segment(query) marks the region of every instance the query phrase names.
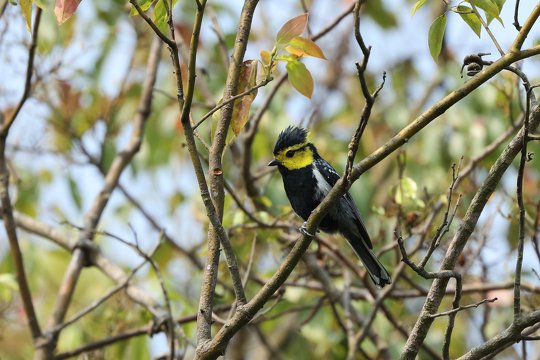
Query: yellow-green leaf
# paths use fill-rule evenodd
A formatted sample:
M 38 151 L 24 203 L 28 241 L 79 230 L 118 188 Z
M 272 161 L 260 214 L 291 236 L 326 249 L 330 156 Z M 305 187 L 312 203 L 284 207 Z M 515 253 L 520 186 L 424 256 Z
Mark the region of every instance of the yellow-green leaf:
M 250 93 L 238 99 L 234 103 L 233 112 L 231 124 L 234 134 L 238 135 L 248 121 L 251 104 L 256 96 L 257 91 L 255 90 Z M 242 93 L 256 85 L 257 69 L 257 61 L 253 60 L 247 60 L 242 64 L 240 74 L 237 93 Z
M 500 11 L 499 4 L 491 0 L 468 0 L 469 3 L 474 3 L 475 6 L 483 10 L 486 14 L 487 19 L 489 24 L 493 18 L 497 19 L 500 23 L 504 25 L 502 20 L 499 15 L 500 15 Z M 501 9 L 503 4 L 501 4 Z
M 276 44 L 283 45 L 287 45 L 294 38 L 301 35 L 305 30 L 307 26 L 308 18 L 308 14 L 306 13 L 291 19 L 285 23 L 279 31 L 276 37 Z
M 155 0 L 143 0 L 138 2 L 139 7 L 144 11 L 148 10 Z M 135 16 L 139 14 L 137 10 L 133 5 L 130 12 L 130 16 Z
M 311 40 L 306 38 L 300 37 L 299 36 L 292 39 L 289 43 L 289 45 L 284 49 L 288 52 L 299 57 L 306 56 L 310 56 L 319 58 L 327 60 L 323 52 L 318 45 Z
M 14 275 L 9 273 L 2 273 L 0 276 L 0 300 L 7 303 L 11 299 L 12 295 L 18 291 L 18 284 Z
M 76 181 L 70 176 L 68 178 L 68 184 L 72 200 L 77 209 L 80 210 L 82 209 L 82 199 L 79 187 Z
M 261 60 L 263 64 L 264 65 L 266 66 L 270 64 L 271 58 L 271 54 L 269 51 L 265 50 L 261 50 L 260 53 Z
M 168 18 L 167 9 L 164 3 L 164 0 L 159 0 L 154 8 L 153 20 L 156 25 L 162 33 L 167 33 L 168 24 L 167 23 Z
M 403 204 L 404 199 L 410 199 L 415 200 L 417 197 L 417 185 L 415 181 L 408 177 L 404 177 L 406 178 L 401 179 L 397 186 L 395 196 L 395 200 L 397 204 Z
M 411 16 L 415 16 L 414 15 L 418 9 L 419 9 L 428 1 L 426 0 L 418 0 L 413 6 L 413 8 L 411 10 Z
M 31 32 L 31 27 L 32 7 L 32 1 L 30 0 L 20 0 L 20 5 L 22 14 L 25 20 L 26 26 L 29 32 L 30 30 Z
M 288 73 L 288 79 L 292 86 L 299 92 L 306 97 L 311 98 L 313 93 L 314 84 L 313 79 L 310 72 L 302 62 L 294 60 L 287 61 L 286 69 Z
M 461 5 L 457 7 L 459 14 L 464 21 L 475 33 L 480 38 L 482 25 L 477 15 L 472 12 L 472 9 L 467 6 L 463 6 Z
M 439 55 L 440 55 L 446 22 L 446 15 L 443 14 L 435 19 L 433 23 L 431 24 L 428 35 L 428 42 L 430 53 L 435 62 L 437 62 Z

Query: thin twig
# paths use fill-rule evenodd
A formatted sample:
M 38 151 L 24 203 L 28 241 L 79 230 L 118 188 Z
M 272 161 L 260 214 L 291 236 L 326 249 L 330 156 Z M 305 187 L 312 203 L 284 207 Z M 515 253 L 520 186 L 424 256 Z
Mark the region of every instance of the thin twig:
M 450 211 L 454 191 L 458 178 L 463 158 L 462 156 L 456 169 L 456 164 L 452 164 L 452 180 L 450 185 L 448 189 L 447 198 L 446 196 L 447 202 L 446 211 L 445 211 L 442 222 L 436 230 L 435 234 L 425 255 L 419 265 L 422 268 L 424 268 L 435 250 L 439 245 L 442 238 L 448 232 L 458 208 L 461 197 L 461 195 L 459 195 L 453 210 L 451 214 Z
M 458 307 L 448 311 L 434 314 L 430 314 L 429 317 L 434 318 L 446 316 L 471 308 L 476 308 L 486 303 L 492 303 L 498 300 L 498 297 L 488 299 L 484 299 L 476 303 L 468 305 Z
M 530 32 L 530 31 L 540 15 L 540 1 L 531 12 L 521 28 L 516 38 L 511 46 L 511 51 L 517 51 L 521 50 L 522 46 Z
M 470 1 L 469 3 L 471 6 L 474 13 L 479 20 L 491 39 L 501 56 L 504 56 L 505 54 L 504 50 L 502 49 L 494 35 L 489 28 L 488 24 L 485 21 L 478 11 L 474 3 L 474 1 Z
M 54 360 L 61 360 L 70 358 L 84 353 L 103 348 L 110 345 L 142 335 L 152 335 L 155 331 L 155 322 L 151 322 L 144 326 L 111 336 L 84 345 L 76 349 L 58 354 L 54 356 Z M 177 325 L 187 324 L 195 321 L 197 317 L 195 313 L 192 315 L 186 316 L 181 318 L 175 319 Z M 227 311 L 228 307 L 222 309 L 222 311 Z
M 28 50 L 28 57 L 25 78 L 25 84 L 23 93 L 12 116 L 0 125 L 0 196 L 3 222 L 9 244 L 11 256 L 18 286 L 24 309 L 33 339 L 36 343 L 42 334 L 37 315 L 34 306 L 31 292 L 24 266 L 24 261 L 18 238 L 13 212 L 12 202 L 9 194 L 10 174 L 5 153 L 6 149 L 6 145 L 10 129 L 28 98 L 31 92 L 32 76 L 34 69 L 34 61 L 38 38 L 42 10 L 37 8 L 32 34 L 32 38 L 30 46 Z M 1 115 L 0 120 L 5 120 Z
M 72 324 L 76 322 L 80 319 L 86 315 L 90 313 L 117 293 L 121 290 L 126 288 L 131 280 L 138 270 L 140 270 L 147 262 L 145 258 L 141 263 L 131 270 L 131 271 L 122 282 L 119 283 L 108 291 L 98 299 L 74 315 L 69 319 L 58 325 L 55 328 L 48 330 L 53 333 L 57 333 Z
M 80 233 L 78 241 L 60 287 L 52 315 L 48 323 L 49 328 L 53 328 L 62 323 L 72 299 L 76 284 L 84 265 L 88 262 L 87 258 L 94 250 L 95 245 L 91 241 L 104 210 L 108 203 L 112 193 L 115 189 L 124 170 L 139 150 L 141 146 L 146 122 L 151 112 L 152 94 L 156 78 L 161 43 L 156 39 L 152 44 L 147 64 L 147 72 L 139 102 L 138 110 L 133 121 L 134 125 L 128 145 L 116 155 L 107 174 L 101 191 L 95 198 L 92 205 L 85 215 L 84 230 Z M 49 338 L 44 348 L 45 352 L 42 356 L 49 357 L 55 345 L 56 335 Z
M 520 152 L 523 141 L 523 131 L 520 131 L 508 145 L 491 168 L 488 175 L 474 197 L 462 221 L 462 223 L 449 246 L 441 265 L 441 269 L 448 271 L 452 270 L 457 262 L 459 257 L 472 233 L 482 211 L 488 200 L 495 189 L 502 176 L 511 164 L 513 158 Z M 424 303 L 422 314 L 417 320 L 414 327 L 401 355 L 401 359 L 410 359 L 417 355 L 419 344 L 422 343 L 433 321 L 427 314 L 435 313 L 443 298 L 445 293 L 445 289 L 448 279 L 443 279 L 445 278 L 434 281 L 427 297 L 429 300 Z M 540 120 L 540 107 L 536 106 L 531 115 L 530 124 L 531 128 L 536 128 Z M 480 76 L 482 72 L 475 76 Z
M 521 156 L 518 171 L 516 190 L 516 194 L 519 211 L 519 233 L 517 251 L 517 256 L 514 277 L 514 304 L 513 308 L 514 312 L 514 323 L 521 318 L 521 291 L 520 287 L 521 283 L 521 277 L 523 258 L 525 231 L 525 219 L 526 215 L 523 197 L 523 181 L 526 161 L 527 159 L 527 151 L 528 139 L 530 128 L 530 119 L 531 99 L 532 89 L 526 82 L 524 85 L 526 89 L 526 106 L 523 127 L 523 137 L 521 147 Z
M 238 99 L 248 95 L 252 93 L 256 90 L 266 85 L 274 79 L 272 77 L 268 77 L 262 81 L 258 84 L 250 88 L 243 92 L 232 97 L 216 106 L 207 113 L 193 126 L 193 130 L 195 130 L 206 120 L 216 112 L 226 105 L 228 105 Z
M 161 32 L 157 26 L 146 14 L 141 8 L 137 2 L 136 0 L 130 0 L 130 2 L 135 9 L 136 9 L 138 13 L 147 23 L 161 40 L 170 47 L 175 45 L 174 41 L 168 38 L 165 34 Z
M 514 20 L 513 24 L 517 31 L 519 32 L 521 29 L 521 27 L 519 23 L 519 12 L 520 0 L 515 0 L 514 16 Z

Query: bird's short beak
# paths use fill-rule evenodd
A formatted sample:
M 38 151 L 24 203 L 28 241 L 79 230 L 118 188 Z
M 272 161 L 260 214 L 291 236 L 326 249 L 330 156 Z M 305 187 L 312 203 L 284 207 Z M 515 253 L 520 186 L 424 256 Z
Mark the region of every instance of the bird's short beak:
M 268 165 L 269 166 L 276 166 L 280 164 L 280 163 L 277 159 L 273 159 Z

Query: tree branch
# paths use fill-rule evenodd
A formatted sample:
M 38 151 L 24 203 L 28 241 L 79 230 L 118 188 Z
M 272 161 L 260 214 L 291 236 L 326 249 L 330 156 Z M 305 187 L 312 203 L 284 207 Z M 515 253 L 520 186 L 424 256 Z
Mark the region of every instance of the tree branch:
M 472 232 L 485 205 L 496 187 L 502 176 L 508 168 L 515 157 L 521 150 L 524 135 L 522 129 L 508 145 L 491 168 L 487 177 L 475 195 L 459 228 L 449 246 L 444 259 L 441 265 L 441 270 L 448 270 L 453 269 L 460 255 Z M 423 341 L 433 321 L 433 319 L 428 316 L 436 312 L 444 295 L 448 279 L 437 279 L 432 285 L 425 302 L 423 310 L 414 327 L 401 355 L 401 359 L 414 359 L 418 351 L 418 347 Z M 531 114 L 531 118 L 530 125 L 531 129 L 536 128 L 540 122 L 540 108 L 538 105 Z
M 139 150 L 142 142 L 146 122 L 151 112 L 152 94 L 157 72 L 161 47 L 161 43 L 156 37 L 152 43 L 147 64 L 147 72 L 142 91 L 137 112 L 133 121 L 134 125 L 129 142 L 125 149 L 116 155 L 107 174 L 101 191 L 95 198 L 91 208 L 85 213 L 85 223 L 73 252 L 72 257 L 64 276 L 51 317 L 48 322 L 48 328 L 54 328 L 62 323 L 72 298 L 80 274 L 83 268 L 88 262 L 88 252 L 91 251 L 93 235 L 112 193 L 117 186 L 123 171 Z M 50 358 L 53 351 L 58 333 L 48 339 L 44 347 L 44 351 L 36 355 L 40 359 Z
M 42 11 L 37 7 L 32 34 L 32 38 L 29 50 L 26 71 L 24 91 L 13 114 L 5 123 L 1 124 L 0 135 L 0 197 L 2 209 L 2 216 L 7 237 L 8 238 L 13 266 L 15 270 L 17 283 L 33 340 L 37 342 L 42 335 L 41 329 L 38 320 L 33 303 L 31 292 L 24 267 L 24 261 L 18 238 L 11 200 L 9 192 L 10 176 L 10 172 L 8 168 L 5 151 L 10 128 L 20 112 L 30 94 L 31 90 L 33 67 Z

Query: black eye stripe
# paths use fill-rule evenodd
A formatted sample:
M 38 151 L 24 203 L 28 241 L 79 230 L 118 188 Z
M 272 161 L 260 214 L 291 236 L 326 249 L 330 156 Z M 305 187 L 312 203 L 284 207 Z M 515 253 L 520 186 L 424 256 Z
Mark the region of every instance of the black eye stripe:
M 301 151 L 303 151 L 308 147 L 308 143 L 300 148 L 294 150 L 290 150 L 285 153 L 286 156 L 289 157 L 293 157 L 296 152 Z

